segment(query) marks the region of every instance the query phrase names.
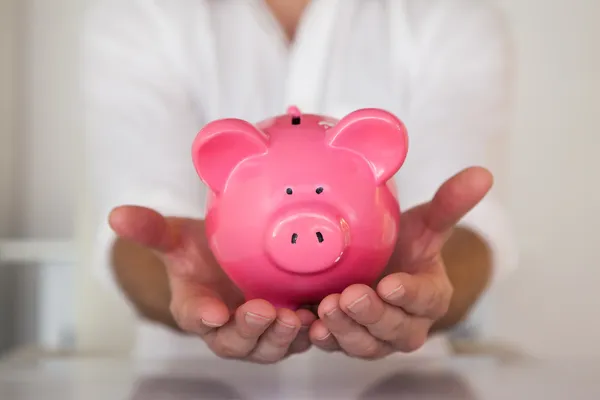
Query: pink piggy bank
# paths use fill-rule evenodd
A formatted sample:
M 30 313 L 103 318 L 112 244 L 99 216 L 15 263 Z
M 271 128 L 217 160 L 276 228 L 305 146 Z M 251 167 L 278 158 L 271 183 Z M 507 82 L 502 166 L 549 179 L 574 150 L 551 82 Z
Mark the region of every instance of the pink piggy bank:
M 326 295 L 342 292 L 349 285 L 359 283 L 370 285 L 381 275 L 395 247 L 399 225 L 400 211 L 392 176 L 400 169 L 407 155 L 408 139 L 404 124 L 392 114 L 378 109 L 362 109 L 351 113 L 339 121 L 325 116 L 301 113 L 293 106 L 286 115 L 277 116 L 254 125 L 239 119 L 222 119 L 207 124 L 198 134 L 193 144 L 193 162 L 200 179 L 211 189 L 206 212 L 206 232 L 211 250 L 225 272 L 240 289 L 247 300 L 258 298 L 265 299 L 278 308 L 296 309 L 302 305 L 319 303 Z

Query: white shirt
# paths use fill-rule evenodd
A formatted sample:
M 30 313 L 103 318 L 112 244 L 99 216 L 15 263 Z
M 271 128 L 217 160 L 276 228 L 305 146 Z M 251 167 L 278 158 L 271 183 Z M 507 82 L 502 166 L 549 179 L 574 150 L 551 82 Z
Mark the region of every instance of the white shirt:
M 295 42 L 288 46 L 282 30 L 261 0 L 104 0 L 88 10 L 85 29 L 83 74 L 85 93 L 88 178 L 99 230 L 93 265 L 100 278 L 112 283 L 108 256 L 114 237 L 105 220 L 111 208 L 121 204 L 135 204 L 151 207 L 167 215 L 203 218 L 206 190 L 194 171 L 190 155 L 191 143 L 198 130 L 210 120 L 234 116 L 255 122 L 284 112 L 289 105 L 297 105 L 302 112 L 327 114 L 339 118 L 360 107 L 379 107 L 391 111 L 405 122 L 411 139 L 407 160 L 396 177 L 402 209 L 430 200 L 438 186 L 462 168 L 473 165 L 490 166 L 489 145 L 508 133 L 510 84 L 510 45 L 502 15 L 483 0 L 314 0 L 307 9 L 299 25 Z M 494 284 L 516 267 L 516 252 L 509 224 L 493 192 L 460 222 L 484 237 L 493 254 Z M 198 339 L 179 337 L 160 327 L 140 321 L 137 352 L 140 356 L 193 354 L 207 351 Z

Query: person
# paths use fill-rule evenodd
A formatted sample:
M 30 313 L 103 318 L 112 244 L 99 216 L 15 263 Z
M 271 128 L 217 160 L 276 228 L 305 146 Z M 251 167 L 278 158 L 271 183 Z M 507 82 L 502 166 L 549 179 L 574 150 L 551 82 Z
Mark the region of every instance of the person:
M 93 271 L 116 290 L 140 317 L 135 353 L 139 356 L 174 356 L 202 354 L 261 363 L 275 363 L 313 347 L 366 360 L 424 351 L 438 334 L 448 333 L 469 319 L 485 292 L 516 268 L 516 251 L 508 219 L 494 191 L 489 149 L 496 139 L 505 137 L 510 119 L 511 51 L 508 30 L 501 12 L 483 0 L 250 0 L 246 1 L 176 0 L 105 0 L 88 9 L 84 25 L 83 72 L 88 177 L 98 229 Z M 382 279 L 372 287 L 357 284 L 324 299 L 312 310 L 277 309 L 262 299 L 246 301 L 213 258 L 207 244 L 203 222 L 206 191 L 191 165 L 191 143 L 201 126 L 218 118 L 233 117 L 256 122 L 281 113 L 294 104 L 303 112 L 324 114 L 339 118 L 359 108 L 372 107 L 384 108 L 401 118 L 408 128 L 410 147 L 406 162 L 395 177 L 403 214 L 397 247 Z

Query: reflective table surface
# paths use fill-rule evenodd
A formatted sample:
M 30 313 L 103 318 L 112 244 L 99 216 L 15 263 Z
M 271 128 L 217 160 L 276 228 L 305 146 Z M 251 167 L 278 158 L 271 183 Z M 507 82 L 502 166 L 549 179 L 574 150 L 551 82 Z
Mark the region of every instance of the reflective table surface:
M 314 353 L 287 360 L 277 366 L 263 366 L 217 359 L 165 361 L 136 361 L 121 359 L 91 358 L 52 358 L 24 361 L 15 360 L 0 362 L 0 400 L 30 400 L 34 399 L 55 400 L 158 400 L 227 399 L 236 400 L 265 399 L 393 399 L 430 400 L 437 399 L 486 400 L 490 399 L 575 400 L 600 399 L 600 365 L 597 360 L 534 360 L 506 362 L 490 357 L 409 358 L 398 356 L 373 362 L 348 359 L 341 355 Z

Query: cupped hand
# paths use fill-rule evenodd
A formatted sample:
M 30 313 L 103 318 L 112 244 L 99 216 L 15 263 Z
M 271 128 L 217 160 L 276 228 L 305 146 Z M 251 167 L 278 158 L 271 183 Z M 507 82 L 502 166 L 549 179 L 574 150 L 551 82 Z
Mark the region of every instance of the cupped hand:
M 218 265 L 207 245 L 203 221 L 183 218 L 167 218 L 150 209 L 134 206 L 122 206 L 113 210 L 109 219 L 111 227 L 119 237 L 135 242 L 154 251 L 165 265 L 171 291 L 170 311 L 181 331 L 201 337 L 213 352 L 220 357 L 238 359 L 261 363 L 274 363 L 292 354 L 306 351 L 310 346 L 308 328 L 316 318 L 313 313 L 307 310 L 292 311 L 285 309 L 276 309 L 266 301 L 257 299 L 245 302 L 242 294 Z
M 382 358 L 394 352 L 411 352 L 420 348 L 425 342 L 433 324 L 447 313 L 453 293 L 453 288 L 447 274 L 441 252 L 454 227 L 463 216 L 481 201 L 492 186 L 492 176 L 486 169 L 474 167 L 462 171 L 443 184 L 430 202 L 406 211 L 402 216 L 397 247 L 383 276 L 374 288 L 364 285 L 352 285 L 339 294 L 334 294 L 323 299 L 318 308 L 319 320 L 313 323 L 310 330 L 311 341 L 318 347 L 327 351 L 342 351 L 353 357 L 369 359 Z

